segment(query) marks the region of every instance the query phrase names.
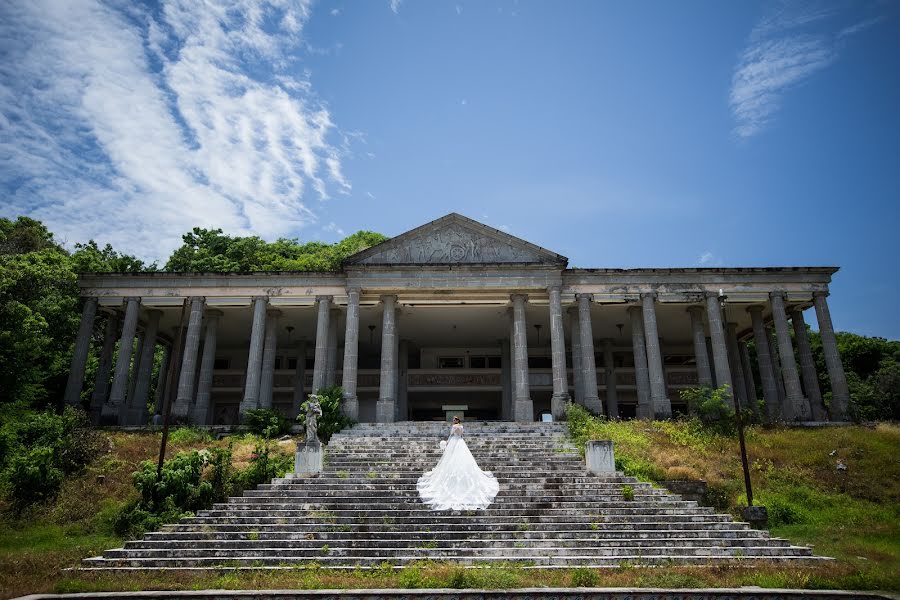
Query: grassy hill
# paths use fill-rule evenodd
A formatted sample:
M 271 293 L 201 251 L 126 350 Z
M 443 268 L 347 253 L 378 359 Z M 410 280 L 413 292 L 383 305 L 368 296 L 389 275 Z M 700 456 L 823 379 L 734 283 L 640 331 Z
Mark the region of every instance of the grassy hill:
M 95 574 L 62 571 L 87 557 L 123 543 L 113 530 L 114 517 L 137 494 L 131 484 L 131 474 L 142 460 L 155 458 L 161 438 L 157 433 L 104 432 L 105 449 L 80 475 L 68 477 L 56 499 L 17 515 L 5 506 L 0 521 L 0 597 L 52 591 L 225 588 L 509 587 L 589 585 L 678 587 L 756 585 L 767 587 L 791 587 L 900 590 L 900 426 L 881 424 L 872 428 L 860 426 L 809 430 L 749 428 L 748 439 L 756 501 L 769 507 L 773 533 L 797 543 L 813 545 L 816 553 L 837 558 L 833 564 L 814 567 L 782 567 L 777 565 L 704 567 L 537 570 L 508 566 L 469 570 L 446 564 L 423 564 L 396 574 L 389 566 L 371 571 L 329 572 L 313 564 L 306 568 L 280 572 L 144 574 Z M 736 441 L 705 429 L 695 421 L 655 422 L 608 422 L 590 418 L 581 422 L 575 436 L 581 439 L 613 439 L 621 469 L 646 480 L 702 477 L 710 483 L 710 500 L 724 510 L 735 510 L 742 498 L 743 486 Z M 187 428 L 173 432 L 168 453 L 228 444 Z M 258 440 L 248 436 L 233 438 L 233 461 L 238 467 L 246 466 Z M 293 451 L 293 441 L 280 442 L 285 452 Z

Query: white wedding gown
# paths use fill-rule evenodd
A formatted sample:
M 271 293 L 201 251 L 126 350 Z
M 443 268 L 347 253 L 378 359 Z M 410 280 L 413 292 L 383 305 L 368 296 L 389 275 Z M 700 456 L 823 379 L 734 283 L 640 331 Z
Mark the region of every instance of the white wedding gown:
M 459 424 L 454 424 L 447 445 L 440 460 L 434 468 L 419 478 L 417 486 L 421 500 L 433 510 L 463 510 L 484 509 L 492 503 L 499 490 L 499 483 L 491 473 L 480 469 L 463 438 L 463 427 Z

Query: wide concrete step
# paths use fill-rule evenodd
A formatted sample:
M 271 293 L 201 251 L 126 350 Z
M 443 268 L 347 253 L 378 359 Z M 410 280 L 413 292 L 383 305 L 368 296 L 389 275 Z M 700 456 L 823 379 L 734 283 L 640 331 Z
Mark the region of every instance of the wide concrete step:
M 562 510 L 569 514 L 573 511 L 582 510 L 594 511 L 598 514 L 672 514 L 672 511 L 690 511 L 690 514 L 711 514 L 711 510 L 700 507 L 694 502 L 661 500 L 653 502 L 618 501 L 600 502 L 569 499 L 562 501 L 541 500 L 537 498 L 525 502 L 497 497 L 496 501 L 483 511 L 487 515 L 497 514 L 497 511 L 535 511 Z M 275 516 L 299 514 L 326 509 L 338 511 L 356 511 L 361 514 L 372 511 L 398 511 L 406 514 L 422 510 L 430 510 L 418 498 L 371 501 L 367 503 L 360 503 L 357 499 L 318 499 L 314 502 L 270 503 L 248 503 L 230 502 L 226 504 L 217 504 L 201 514 L 212 514 L 218 511 L 239 512 L 250 515 L 271 513 Z

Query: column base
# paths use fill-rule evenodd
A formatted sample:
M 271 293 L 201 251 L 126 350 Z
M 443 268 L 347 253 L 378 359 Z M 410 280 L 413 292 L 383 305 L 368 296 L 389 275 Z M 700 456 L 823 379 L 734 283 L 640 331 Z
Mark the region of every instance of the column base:
M 584 405 L 587 410 L 596 415 L 603 415 L 603 408 L 602 403 L 598 396 L 588 397 L 586 396 L 584 399 Z
M 570 399 L 567 394 L 563 394 L 559 395 L 553 395 L 551 398 L 551 411 L 554 421 L 563 421 L 566 417 L 566 406 Z
M 636 418 L 642 420 L 651 420 L 653 416 L 652 412 L 652 408 L 648 405 L 642 405 L 638 404 L 636 411 Z
M 189 399 L 182 398 L 178 398 L 172 407 L 171 418 L 171 423 L 185 423 L 189 421 L 191 416 L 191 408 Z
M 141 408 L 129 407 L 120 415 L 120 424 L 123 426 L 142 426 L 142 413 Z M 145 408 L 143 412 L 147 412 Z
M 357 396 L 345 395 L 342 400 L 341 405 L 341 410 L 343 415 L 354 422 L 358 422 L 359 404 Z
M 782 419 L 786 422 L 802 422 L 809 419 L 805 416 L 805 412 L 804 408 L 809 406 L 808 400 L 802 396 L 795 397 L 785 397 L 784 404 L 782 411 Z
M 534 414 L 533 401 L 529 398 L 524 399 L 516 399 L 514 409 L 514 418 L 516 422 L 534 422 Z
M 195 406 L 192 412 L 192 420 L 195 425 L 208 425 L 209 407 L 208 399 L 203 402 L 198 401 Z
M 252 410 L 258 408 L 258 400 L 255 398 L 249 398 L 245 397 L 241 402 L 239 406 L 239 423 L 244 424 L 246 419 L 246 415 L 247 411 Z
M 672 416 L 672 412 L 671 403 L 668 397 L 652 398 L 653 418 L 657 420 L 661 420 L 670 419 Z
M 395 400 L 388 398 L 380 399 L 376 402 L 376 423 L 391 423 L 395 422 Z
M 120 425 L 120 413 L 118 407 L 113 405 L 106 404 L 101 408 L 99 421 L 99 425 L 103 426 L 114 425 Z

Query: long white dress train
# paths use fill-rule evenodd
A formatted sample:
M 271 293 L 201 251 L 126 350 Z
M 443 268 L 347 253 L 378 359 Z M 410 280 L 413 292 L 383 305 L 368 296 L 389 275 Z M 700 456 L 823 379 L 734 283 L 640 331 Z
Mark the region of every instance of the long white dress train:
M 470 451 L 463 437 L 463 428 L 461 424 L 454 424 L 446 447 L 440 460 L 434 468 L 419 478 L 417 486 L 421 500 L 433 510 L 463 510 L 484 509 L 492 503 L 499 490 L 499 482 L 489 471 L 482 471 Z

